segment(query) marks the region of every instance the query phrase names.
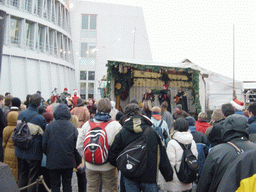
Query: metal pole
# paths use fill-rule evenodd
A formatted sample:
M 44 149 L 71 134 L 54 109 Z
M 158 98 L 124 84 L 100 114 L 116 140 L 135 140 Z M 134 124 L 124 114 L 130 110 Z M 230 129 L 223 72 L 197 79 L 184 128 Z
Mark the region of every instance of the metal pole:
M 237 97 L 236 96 L 235 87 L 235 26 L 233 23 L 233 98 Z

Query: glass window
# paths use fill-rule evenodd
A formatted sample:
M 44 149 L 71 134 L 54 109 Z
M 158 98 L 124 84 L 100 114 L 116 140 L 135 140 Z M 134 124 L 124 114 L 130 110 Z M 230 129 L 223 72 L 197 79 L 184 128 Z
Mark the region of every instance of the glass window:
M 25 0 L 25 10 L 30 12 L 32 7 L 32 2 L 29 0 Z
M 96 43 L 89 43 L 89 58 L 96 58 Z
M 88 15 L 82 15 L 82 29 L 88 29 Z
M 81 43 L 81 57 L 87 57 L 87 43 Z
M 94 83 L 88 83 L 88 98 L 93 98 L 94 96 Z
M 11 17 L 11 22 L 10 33 L 11 43 L 16 44 L 20 43 L 19 42 L 18 32 L 19 30 L 19 20 L 17 18 Z
M 32 23 L 26 21 L 26 46 L 31 47 L 32 45 L 32 39 L 31 41 L 32 37 Z
M 80 80 L 86 80 L 87 78 L 87 72 L 85 71 L 80 71 Z M 90 75 L 90 72 L 89 73 Z
M 85 82 L 81 82 L 80 85 L 80 95 L 82 99 L 86 99 L 86 83 Z
M 96 30 L 96 15 L 90 15 L 90 29 Z
M 39 43 L 39 47 L 42 52 L 44 49 L 44 44 L 43 39 L 44 41 L 43 34 L 43 26 L 39 25 L 38 28 L 38 36 L 39 40 L 38 38 Z
M 95 80 L 95 71 L 89 71 L 88 74 L 88 80 Z

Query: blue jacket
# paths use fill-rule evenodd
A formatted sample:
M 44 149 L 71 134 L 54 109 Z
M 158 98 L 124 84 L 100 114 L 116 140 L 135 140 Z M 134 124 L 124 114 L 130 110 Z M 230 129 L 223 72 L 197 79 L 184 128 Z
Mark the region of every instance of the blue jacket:
M 15 148 L 15 156 L 22 159 L 35 160 L 41 160 L 43 152 L 42 151 L 42 136 L 44 132 L 46 124 L 46 122 L 45 118 L 37 113 L 37 107 L 33 106 L 30 105 L 27 110 L 20 112 L 19 116 L 18 117 L 18 122 L 24 119 L 26 120 L 30 118 L 32 115 L 37 114 L 36 116 L 31 119 L 28 123 L 28 124 L 30 131 L 31 134 L 33 138 L 33 144 L 29 149 L 25 150 L 20 149 L 16 147 Z
M 249 118 L 248 122 L 249 126 L 248 132 L 250 133 L 248 134 L 256 133 L 256 116 L 251 117 L 253 118 Z
M 78 166 L 81 162 L 81 157 L 78 153 L 76 149 L 76 144 L 78 133 L 77 128 L 73 124 L 69 122 L 71 115 L 69 110 L 66 104 L 60 104 L 56 109 L 53 115 L 56 120 L 47 125 L 43 138 L 43 145 L 42 143 L 43 150 L 46 155 L 46 168 L 51 170 L 58 169 L 65 169 L 74 168 Z

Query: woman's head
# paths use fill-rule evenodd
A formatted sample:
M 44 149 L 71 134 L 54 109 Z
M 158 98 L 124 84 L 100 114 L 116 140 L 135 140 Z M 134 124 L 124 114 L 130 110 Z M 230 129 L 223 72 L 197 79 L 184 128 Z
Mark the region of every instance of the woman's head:
M 139 115 L 141 114 L 141 110 L 138 104 L 132 103 L 130 104 L 129 104 L 125 107 L 124 112 L 124 114 L 127 116 L 125 117 L 130 117 L 135 115 Z
M 189 127 L 188 121 L 186 119 L 182 118 L 179 118 L 175 121 L 174 126 L 174 130 L 182 132 L 184 132 L 188 131 Z

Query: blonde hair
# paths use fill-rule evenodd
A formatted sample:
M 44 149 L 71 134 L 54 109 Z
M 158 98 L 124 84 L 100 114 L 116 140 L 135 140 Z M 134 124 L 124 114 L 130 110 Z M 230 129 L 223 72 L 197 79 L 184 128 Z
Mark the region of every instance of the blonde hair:
M 198 116 L 198 119 L 207 120 L 207 114 L 204 112 L 200 112 Z
M 71 115 L 71 117 L 69 121 L 71 123 L 77 127 L 78 127 L 79 123 L 78 117 L 75 115 Z

